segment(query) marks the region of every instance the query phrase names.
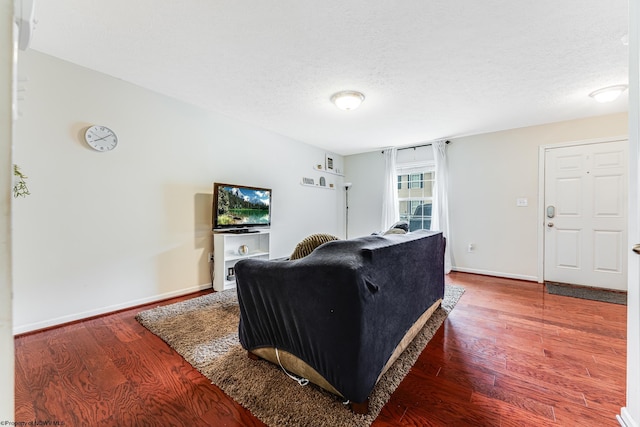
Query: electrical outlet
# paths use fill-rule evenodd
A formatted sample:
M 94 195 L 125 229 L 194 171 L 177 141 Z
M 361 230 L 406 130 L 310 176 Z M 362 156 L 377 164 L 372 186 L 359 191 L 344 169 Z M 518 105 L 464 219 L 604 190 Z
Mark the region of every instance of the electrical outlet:
M 467 248 L 467 252 L 471 253 L 474 252 L 475 248 L 475 244 L 471 243 L 469 243 Z
M 214 260 L 214 253 L 212 252 L 210 253 L 209 254 L 209 262 L 213 262 Z

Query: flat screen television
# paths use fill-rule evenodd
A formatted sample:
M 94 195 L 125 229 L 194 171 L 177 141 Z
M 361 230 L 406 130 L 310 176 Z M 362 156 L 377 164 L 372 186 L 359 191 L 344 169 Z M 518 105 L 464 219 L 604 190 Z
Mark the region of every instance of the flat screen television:
M 270 227 L 271 221 L 271 200 L 272 190 L 265 188 L 219 183 L 214 183 L 214 188 L 212 214 L 212 222 L 214 230 L 234 231 L 238 232 L 258 231 L 251 229 L 260 228 L 266 228 Z

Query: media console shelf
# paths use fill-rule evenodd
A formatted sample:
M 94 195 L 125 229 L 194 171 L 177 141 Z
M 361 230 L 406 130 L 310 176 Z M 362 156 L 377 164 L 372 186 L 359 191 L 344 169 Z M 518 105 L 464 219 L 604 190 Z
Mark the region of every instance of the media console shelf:
M 269 259 L 270 243 L 270 236 L 269 231 L 261 230 L 257 232 L 245 233 L 235 233 L 213 232 L 214 248 L 214 280 L 213 287 L 215 291 L 220 291 L 234 288 L 236 287 L 234 266 L 236 262 L 245 258 L 256 258 Z M 242 252 L 246 247 L 246 253 Z

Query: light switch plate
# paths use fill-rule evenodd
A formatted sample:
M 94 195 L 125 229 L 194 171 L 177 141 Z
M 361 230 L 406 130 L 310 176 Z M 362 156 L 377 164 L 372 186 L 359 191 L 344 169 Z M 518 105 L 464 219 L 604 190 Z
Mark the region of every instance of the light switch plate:
M 521 207 L 527 207 L 528 205 L 528 199 L 526 198 L 517 198 L 516 202 L 516 206 Z

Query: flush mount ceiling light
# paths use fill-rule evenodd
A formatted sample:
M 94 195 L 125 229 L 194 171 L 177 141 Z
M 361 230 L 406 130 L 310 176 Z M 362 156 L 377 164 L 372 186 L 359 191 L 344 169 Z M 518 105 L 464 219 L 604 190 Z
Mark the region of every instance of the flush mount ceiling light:
M 339 108 L 343 110 L 353 110 L 359 107 L 362 102 L 364 101 L 365 97 L 361 92 L 348 90 L 336 93 L 330 98 L 333 103 Z
M 598 102 L 603 103 L 610 102 L 615 100 L 627 89 L 627 85 L 617 85 L 603 88 L 595 91 L 588 95 L 593 98 Z

